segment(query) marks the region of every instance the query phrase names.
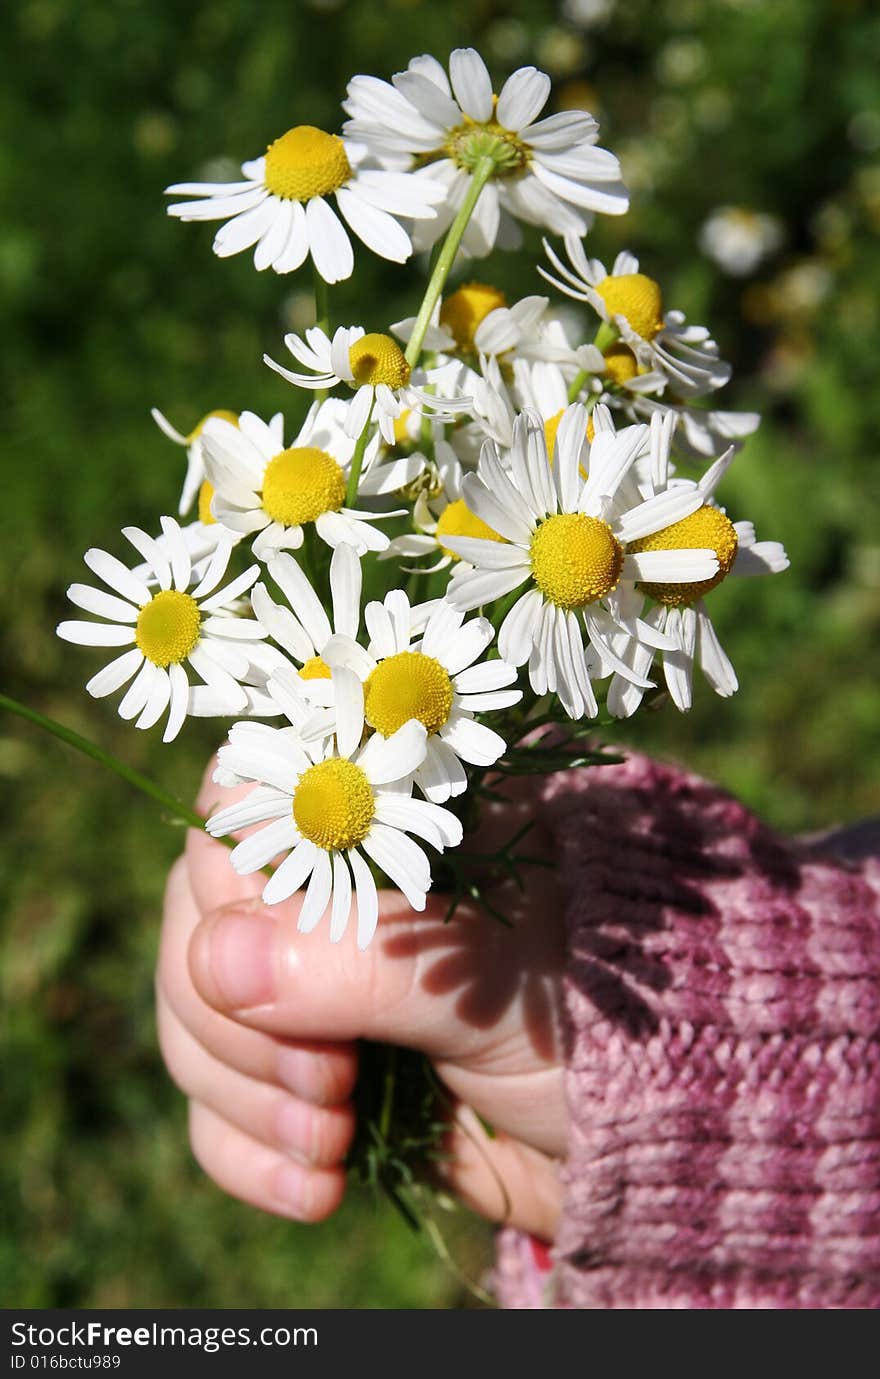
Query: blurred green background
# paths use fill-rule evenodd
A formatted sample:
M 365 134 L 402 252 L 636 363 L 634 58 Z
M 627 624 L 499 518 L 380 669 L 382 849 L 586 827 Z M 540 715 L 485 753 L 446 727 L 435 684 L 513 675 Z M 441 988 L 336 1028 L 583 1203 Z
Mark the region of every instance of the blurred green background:
M 620 739 L 677 756 L 734 789 L 778 827 L 815 830 L 877 810 L 880 551 L 877 474 L 880 251 L 880 14 L 873 0 L 586 0 L 521 2 L 370 0 L 224 0 L 25 0 L 7 9 L 0 79 L 0 291 L 3 301 L 3 689 L 86 734 L 187 797 L 218 734 L 210 724 L 189 724 L 174 751 L 131 729 L 81 690 L 100 657 L 55 640 L 67 583 L 86 577 L 80 553 L 94 543 L 122 552 L 121 524 L 156 525 L 158 512 L 175 510 L 183 459 L 150 422 L 154 403 L 185 431 L 210 408 L 291 409 L 292 391 L 259 361 L 291 324 L 308 322 L 309 278 L 255 275 L 247 254 L 223 263 L 210 254 L 211 227 L 181 226 L 164 216 L 161 190 L 168 182 L 229 173 L 295 122 L 337 127 L 346 80 L 359 70 L 387 77 L 417 53 L 476 43 L 499 80 L 514 66 L 532 62 L 554 75 L 556 103 L 594 109 L 633 192 L 633 212 L 622 221 L 602 220 L 588 243 L 601 256 L 629 246 L 692 320 L 708 322 L 737 373 L 719 404 L 766 414 L 721 494 L 729 510 L 787 545 L 794 568 L 780 579 L 727 585 L 712 597 L 713 616 L 741 677 L 741 694 L 721 704 L 702 683 L 689 717 L 665 709 L 621 730 Z M 145 801 L 61 746 L 8 717 L 0 720 L 3 827 L 2 1297 L 6 1306 L 465 1307 L 468 1297 L 425 1242 L 365 1195 L 353 1193 L 337 1219 L 313 1229 L 271 1220 L 225 1198 L 195 1169 L 188 1152 L 183 1101 L 166 1079 L 156 1051 L 151 984 L 164 873 L 182 842 Z M 779 243 L 750 274 L 731 277 L 697 248 L 700 226 L 721 205 L 772 216 Z M 358 320 L 368 299 L 375 329 L 413 309 L 417 274 L 358 255 L 358 276 L 333 294 L 336 321 Z M 494 260 L 479 272 L 516 296 L 541 289 L 532 254 Z M 456 1256 L 477 1275 L 491 1255 L 487 1231 L 463 1217 L 451 1224 Z

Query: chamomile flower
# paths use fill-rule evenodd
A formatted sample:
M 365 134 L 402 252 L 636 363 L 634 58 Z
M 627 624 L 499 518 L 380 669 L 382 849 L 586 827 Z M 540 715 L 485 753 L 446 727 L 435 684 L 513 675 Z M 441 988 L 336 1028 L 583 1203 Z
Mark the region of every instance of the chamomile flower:
M 627 252 L 619 253 L 609 274 L 599 259 L 588 259 L 577 236 L 565 236 L 565 246 L 570 266 L 566 266 L 545 240 L 544 247 L 558 278 L 539 267 L 540 274 L 566 295 L 578 301 L 588 302 L 605 322 L 615 326 L 619 332 L 621 345 L 630 351 L 636 363 L 633 367 L 620 347 L 612 365 L 621 376 L 614 379 L 637 391 L 655 390 L 658 374 L 678 396 L 699 396 L 724 385 L 730 379 L 731 367 L 719 358 L 718 348 L 705 327 L 687 325 L 684 314 L 676 309 L 664 312 L 661 289 L 654 280 L 639 272 L 639 260 Z
M 85 553 L 84 562 L 112 592 L 81 584 L 70 585 L 68 596 L 74 604 L 106 621 L 65 621 L 56 630 L 64 640 L 88 646 L 128 648 L 89 680 L 85 689 L 95 697 L 105 697 L 131 682 L 119 706 L 120 715 L 142 729 L 150 728 L 169 710 L 163 740 L 169 742 L 177 736 L 187 714 L 196 716 L 231 715 L 247 711 L 252 705 L 242 683 L 252 672 L 249 647 L 263 639 L 266 633 L 255 620 L 238 615 L 238 601 L 258 577 L 257 564 L 221 588 L 233 544 L 228 536 L 222 536 L 203 574 L 196 572 L 178 524 L 169 517 L 161 518 L 165 546 L 136 527 L 124 528 L 123 534 L 147 564 L 152 576 L 149 584 L 115 556 L 95 548 Z M 186 665 L 205 683 L 189 687 Z
M 444 188 L 430 179 L 366 166 L 366 149 L 359 144 L 308 125 L 294 127 L 270 144 L 263 156 L 242 165 L 243 181 L 232 183 L 187 183 L 168 186 L 166 194 L 198 198 L 169 205 L 167 213 L 184 221 L 226 220 L 214 239 L 214 253 L 224 258 L 254 247 L 254 265 L 259 271 L 271 266 L 278 274 L 298 270 L 309 254 L 319 275 L 329 284 L 351 277 L 354 259 L 351 240 L 339 216 L 369 249 L 384 258 L 403 263 L 412 253 L 412 241 L 398 218 L 416 221 L 435 217 L 434 206 L 446 196 Z M 338 216 L 329 201 L 335 197 Z
M 698 238 L 699 248 L 717 263 L 724 272 L 737 277 L 744 277 L 752 274 L 763 260 L 778 249 L 783 240 L 783 225 L 776 216 L 742 207 L 725 206 L 714 209 L 701 228 Z
M 330 585 L 332 609 L 332 623 L 309 580 L 295 559 L 286 552 L 277 553 L 268 563 L 267 572 L 282 591 L 287 601 L 286 605 L 275 602 L 264 583 L 256 583 L 251 594 L 253 610 L 268 636 L 292 658 L 297 668 L 298 694 L 314 704 L 327 705 L 332 703 L 331 669 L 322 655 L 336 636 L 356 640 L 360 622 L 362 575 L 360 560 L 351 546 L 343 543 L 334 550 L 330 565 Z
M 439 804 L 467 789 L 467 779 L 462 761 L 481 766 L 493 765 L 507 748 L 503 737 L 474 718 L 474 714 L 507 707 L 521 700 L 521 691 L 509 688 L 517 678 L 516 668 L 498 659 L 477 664 L 495 636 L 490 621 L 480 616 L 463 624 L 463 613 L 441 600 L 432 606 L 426 622 L 421 608 L 411 608 L 405 592 L 396 590 L 365 608 L 365 619 L 371 638 L 368 650 L 340 637 L 327 652 L 334 664 L 344 664 L 354 671 L 364 683 L 364 710 L 367 723 L 385 738 L 391 738 L 409 720 L 416 719 L 427 733 L 425 756 L 414 772 L 415 782 L 427 799 Z
M 214 417 L 238 426 L 237 414 L 225 409 L 217 409 L 206 414 L 186 436 L 178 431 L 158 408 L 151 408 L 151 417 L 165 436 L 179 446 L 187 448 L 187 467 L 178 508 L 179 515 L 184 516 L 191 510 L 194 501 L 198 498 L 198 519 L 205 527 L 215 524 L 216 520 L 211 512 L 213 489 L 206 477 L 202 449 L 202 433 L 205 423 Z M 278 430 L 279 440 L 282 445 L 283 421 L 280 412 L 269 423 L 270 427 Z
M 710 502 L 713 486 L 671 476 L 669 461 L 670 421 L 652 420 L 652 453 L 649 478 L 642 488 L 649 500 L 671 491 L 700 492 L 704 502 L 686 516 L 632 543 L 631 550 L 658 552 L 675 548 L 708 548 L 715 552 L 718 568 L 711 578 L 671 584 L 663 580 L 643 580 L 627 591 L 620 619 L 621 625 L 637 618 L 667 639 L 668 647 L 656 647 L 637 637 L 617 645 L 623 660 L 641 678 L 648 673 L 655 655 L 660 654 L 667 688 L 676 707 L 685 712 L 692 706 L 693 665 L 698 662 L 707 681 L 720 697 L 729 697 L 739 688 L 736 673 L 716 634 L 705 604 L 705 597 L 727 578 L 781 573 L 790 565 L 783 546 L 777 541 L 757 541 L 752 522 L 732 522 L 723 509 Z M 644 691 L 634 679 L 615 672 L 608 688 L 607 707 L 613 717 L 628 717 L 639 707 Z
M 286 853 L 262 892 L 265 904 L 278 904 L 309 882 L 297 921 L 300 932 L 312 932 L 330 905 L 330 940 L 341 940 L 349 922 L 353 892 L 357 900 L 357 944 L 363 950 L 372 939 L 378 920 L 378 894 L 367 859 L 372 862 L 401 890 L 414 910 L 424 910 L 431 879 L 428 857 L 410 833 L 441 851 L 462 841 L 462 826 L 452 813 L 429 802 L 412 798 L 412 775 L 424 759 L 427 733 L 421 723 L 409 720 L 387 739 L 374 732 L 364 744 L 364 690 L 356 674 L 343 668 L 333 670 L 337 725 L 333 737 L 308 740 L 286 730 L 251 724 L 235 725 L 220 755 L 221 771 L 258 785 L 248 797 L 210 817 L 205 828 L 216 837 L 259 823 L 266 825 L 231 851 L 232 864 L 240 874 L 250 874 Z
M 313 523 L 320 538 L 332 547 L 344 542 L 353 546 L 359 554 L 386 548 L 389 539 L 373 524 L 396 514 L 389 512 L 369 512 L 345 506 L 348 472 L 356 444 L 346 429 L 347 404 L 339 398 L 312 405 L 297 438 L 285 449 L 276 432 L 251 412 L 241 413 L 237 427 L 217 418 L 206 423 L 202 434 L 206 471 L 215 489 L 211 512 L 227 527 L 243 534 L 257 533 L 252 550 L 259 560 L 269 560 L 278 549 L 298 549 L 304 541 L 304 524 Z M 408 483 L 420 472 L 425 460 L 418 454 L 381 464 L 373 463 L 379 446 L 375 439 L 367 448 L 358 488 L 359 497 L 388 494 Z
M 345 381 L 356 393 L 348 409 L 345 430 L 350 437 L 358 438 L 371 417 L 377 422 L 381 436 L 389 447 L 395 443 L 395 424 L 406 409 L 420 413 L 427 411 L 453 415 L 467 405 L 468 400 L 428 394 L 415 384 L 440 382 L 450 369 L 412 370 L 397 342 L 386 334 L 366 333 L 362 327 L 337 328 L 332 340 L 317 326 L 306 331 L 305 340 L 292 333 L 285 336 L 284 344 L 299 363 L 312 372 L 304 374 L 286 369 L 266 355 L 263 362 L 297 387 L 327 390 Z
M 449 537 L 448 545 L 471 564 L 454 570 L 446 596 L 456 608 L 468 610 L 504 597 L 527 582 L 529 587 L 508 612 L 498 634 L 501 658 L 517 667 L 528 661 L 530 682 L 537 695 L 555 691 L 569 717 L 594 716 L 598 710 L 590 678 L 591 665 L 607 675 L 609 666 L 649 687 L 651 683 L 627 666 L 613 650 L 617 590 L 647 578 L 674 584 L 712 577 L 719 566 L 713 549 L 636 550 L 632 544 L 694 511 L 705 499 L 701 488 L 686 492 L 673 489 L 644 502 L 629 473 L 648 441 L 648 428 L 636 425 L 615 434 L 606 413 L 588 449 L 586 408 L 576 403 L 566 409 L 556 431 L 554 461 L 551 467 L 544 425 L 539 417 L 525 412 L 517 421 L 507 469 L 493 442 L 487 442 L 476 474 L 464 477 L 462 488 L 469 508 L 507 540 L 503 543 Z M 706 481 L 708 487 L 718 480 L 712 471 Z M 584 630 L 591 645 L 589 655 L 584 644 Z M 652 629 L 638 629 L 653 640 Z
M 349 83 L 343 107 L 351 118 L 344 128 L 347 135 L 363 143 L 378 161 L 397 168 L 414 169 L 413 176 L 439 182 L 446 191 L 436 218 L 414 228 L 415 247 L 427 248 L 444 234 L 462 203 L 477 165 L 487 156 L 495 162 L 493 176 L 481 192 L 461 245 L 465 253 L 482 258 L 497 244 L 514 248 L 519 241 L 517 221 L 543 226 L 560 234 L 585 235 L 595 213 L 624 214 L 629 205 L 616 156 L 596 146 L 599 125 L 587 112 L 565 111 L 538 119 L 550 93 L 550 77 L 530 66 L 515 70 L 496 97 L 486 65 L 474 49 L 456 49 L 449 58 L 449 76 L 437 60 L 426 55 L 415 58 L 390 84 L 370 76 L 357 76 Z
M 446 536 L 452 535 L 499 541 L 504 540 L 466 507 L 461 488 L 462 467 L 454 451 L 447 441 L 435 440 L 436 486 L 418 495 L 413 506 L 413 524 L 416 530 L 393 538 L 387 549 L 378 556 L 381 561 L 393 558 L 416 559 L 435 557 L 434 563 L 425 567 L 406 567 L 410 572 L 433 573 L 459 561 L 460 557 L 444 544 Z

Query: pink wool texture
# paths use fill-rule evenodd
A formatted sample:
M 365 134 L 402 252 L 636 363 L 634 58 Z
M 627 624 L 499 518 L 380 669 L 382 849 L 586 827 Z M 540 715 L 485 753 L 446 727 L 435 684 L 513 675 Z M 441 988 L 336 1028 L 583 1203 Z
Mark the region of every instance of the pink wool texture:
M 880 1297 L 880 863 L 879 828 L 868 829 L 848 858 L 835 851 L 857 832 L 810 845 L 780 838 L 720 789 L 690 774 L 634 754 L 621 765 L 590 768 L 548 780 L 543 796 L 567 891 L 568 961 L 565 996 L 569 1026 L 566 1083 L 570 1122 L 564 1210 L 548 1273 L 537 1268 L 529 1240 L 508 1229 L 499 1236 L 496 1291 L 501 1307 L 592 1309 L 876 1309 Z

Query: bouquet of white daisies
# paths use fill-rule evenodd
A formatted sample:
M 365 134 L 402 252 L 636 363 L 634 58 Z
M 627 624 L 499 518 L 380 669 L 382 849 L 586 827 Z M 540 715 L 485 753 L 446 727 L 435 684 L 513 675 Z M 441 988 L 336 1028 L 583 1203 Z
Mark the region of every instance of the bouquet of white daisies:
M 378 886 L 391 883 L 420 911 L 432 884 L 432 857 L 457 848 L 480 805 L 506 777 L 558 770 L 601 758 L 596 725 L 634 714 L 646 696 L 668 695 L 679 711 L 690 708 L 695 664 L 722 697 L 737 690 L 737 678 L 710 621 L 711 592 L 728 577 L 778 573 L 788 565 L 784 550 L 721 507 L 725 473 L 759 417 L 706 405 L 731 374 L 709 332 L 664 305 L 661 287 L 625 252 L 608 267 L 587 253 L 584 242 L 596 214 L 622 215 L 629 205 L 617 158 L 599 145 L 596 119 L 575 109 L 544 115 L 551 81 L 532 66 L 514 71 L 497 93 L 478 53 L 459 48 L 445 67 L 429 55 L 415 58 L 389 82 L 361 74 L 349 82 L 341 135 L 301 124 L 283 133 L 230 184 L 184 183 L 170 187 L 169 214 L 186 221 L 220 221 L 213 249 L 221 257 L 252 250 L 256 269 L 290 275 L 312 260 L 317 320 L 303 335 L 289 334 L 265 363 L 312 402 L 295 435 L 279 416 L 213 411 L 185 435 L 155 410 L 157 424 L 187 455 L 178 518 L 162 516 L 154 533 L 127 526 L 128 558 L 93 548 L 84 560 L 103 587 L 74 583 L 68 597 L 90 617 L 58 626 L 65 640 L 112 652 L 85 687 L 96 698 L 123 691 L 118 712 L 143 730 L 164 722 L 164 741 L 174 741 L 190 714 L 232 720 L 215 769 L 217 783 L 253 787 L 204 824 L 217 838 L 246 833 L 229 854 L 239 873 L 270 869 L 262 896 L 270 906 L 302 890 L 297 927 L 306 933 L 324 924 L 333 942 L 353 923 L 362 949 L 378 927 Z M 412 316 L 390 324 L 365 300 L 360 322 L 331 325 L 327 286 L 349 277 L 362 251 L 401 263 L 430 250 L 427 272 L 412 273 L 420 303 Z M 520 244 L 522 224 L 543 228 L 545 259 L 536 272 L 560 298 L 536 293 L 513 303 L 481 277 L 449 290 L 450 272 Z M 482 897 L 481 883 L 451 852 L 438 875 L 453 897 Z

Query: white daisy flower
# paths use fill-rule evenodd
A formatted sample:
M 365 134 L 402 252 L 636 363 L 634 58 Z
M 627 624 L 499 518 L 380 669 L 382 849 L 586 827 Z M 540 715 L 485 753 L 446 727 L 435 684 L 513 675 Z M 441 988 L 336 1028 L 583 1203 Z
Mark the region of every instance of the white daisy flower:
M 469 509 L 462 495 L 462 467 L 450 444 L 438 439 L 435 443 L 436 485 L 418 495 L 413 506 L 412 521 L 416 530 L 393 538 L 386 551 L 379 554 L 378 560 L 435 558 L 434 563 L 425 567 L 403 567 L 410 572 L 429 574 L 458 562 L 461 558 L 443 543 L 448 535 L 465 536 L 492 541 L 504 540 Z
M 482 191 L 461 243 L 465 253 L 482 258 L 497 244 L 514 248 L 520 239 L 517 221 L 579 236 L 586 234 L 595 212 L 618 215 L 626 212 L 629 203 L 616 156 L 596 146 L 599 124 L 586 112 L 565 111 L 538 119 L 550 93 L 550 77 L 530 66 L 515 70 L 495 97 L 486 64 L 474 49 L 456 49 L 449 58 L 449 77 L 440 63 L 428 55 L 415 58 L 390 84 L 370 76 L 357 76 L 349 83 L 343 107 L 351 117 L 344 132 L 360 142 L 384 165 L 416 170 L 412 176 L 441 182 L 446 192 L 436 218 L 414 228 L 415 247 L 428 248 L 446 232 L 462 203 L 477 164 L 488 155 L 496 162 L 494 174 Z
M 395 443 L 395 424 L 406 409 L 421 414 L 427 410 L 451 416 L 467 406 L 469 399 L 430 394 L 415 385 L 441 383 L 447 374 L 456 370 L 456 365 L 438 369 L 412 370 L 397 342 L 386 334 L 366 333 L 362 327 L 338 327 L 332 340 L 317 326 L 306 331 L 305 340 L 292 333 L 285 336 L 284 343 L 300 364 L 312 372 L 303 374 L 286 369 L 264 354 L 264 362 L 297 388 L 328 389 L 345 382 L 356 392 L 348 409 L 345 430 L 350 437 L 358 438 L 370 419 L 377 422 L 381 436 L 389 447 Z
M 754 272 L 761 262 L 781 245 L 783 237 L 783 223 L 774 215 L 754 211 L 744 207 L 724 206 L 713 211 L 701 227 L 698 238 L 699 248 L 730 276 L 744 277 Z
M 666 381 L 678 396 L 699 396 L 724 385 L 730 379 L 731 367 L 719 358 L 718 347 L 705 327 L 687 325 L 683 312 L 672 310 L 664 313 L 660 285 L 639 271 L 639 260 L 627 252 L 619 253 L 609 274 L 600 260 L 587 258 L 579 238 L 566 235 L 565 246 L 570 266 L 566 266 L 545 240 L 544 247 L 558 278 L 539 267 L 540 274 L 568 297 L 591 304 L 603 321 L 618 328 L 621 344 L 632 352 L 637 366 L 627 367 L 627 358 L 619 346 L 612 366 L 622 377 L 611 376 L 633 390 L 655 391 L 659 378 Z
M 626 417 L 631 421 L 650 421 L 655 412 L 662 416 L 671 414 L 675 420 L 673 439 L 675 451 L 681 458 L 699 462 L 710 459 L 731 444 L 738 452 L 746 438 L 757 430 L 761 421 L 761 414 L 754 412 L 739 412 L 692 407 L 685 404 L 676 404 L 641 394 L 631 394 L 625 397 L 603 394 L 601 400 L 615 412 Z
M 362 576 L 360 560 L 351 546 L 343 543 L 334 550 L 330 565 L 332 623 L 306 575 L 293 557 L 283 552 L 277 554 L 268 562 L 267 571 L 286 597 L 287 606 L 274 601 L 264 583 L 254 585 L 251 597 L 254 612 L 267 634 L 295 662 L 299 695 L 314 704 L 328 705 L 333 703 L 331 672 L 323 654 L 335 637 L 343 637 L 356 641 L 360 623 Z
M 508 308 L 504 294 L 492 286 L 481 282 L 471 282 L 463 285 L 437 304 L 424 339 L 423 348 L 439 353 L 441 360 L 458 359 L 463 364 L 454 382 L 453 391 L 474 396 L 479 384 L 478 366 L 485 374 L 484 360 L 497 357 L 506 367 L 532 361 L 544 361 L 566 367 L 569 380 L 582 370 L 594 372 L 603 368 L 602 354 L 591 344 L 572 347 L 561 321 L 547 315 L 548 298 L 540 296 L 525 297 Z M 410 317 L 392 325 L 391 329 L 404 343 L 409 341 L 416 318 Z
M 301 933 L 313 931 L 330 904 L 330 940 L 341 940 L 349 921 L 353 889 L 357 899 L 357 944 L 362 950 L 369 944 L 378 923 L 378 893 L 367 859 L 375 864 L 403 893 L 414 910 L 423 910 L 431 883 L 430 866 L 424 850 L 408 834 L 421 838 L 440 852 L 461 842 L 462 826 L 452 813 L 427 801 L 412 799 L 412 775 L 424 759 L 427 735 L 421 723 L 409 721 L 388 739 L 373 733 L 362 747 L 365 692 L 356 674 L 343 668 L 334 670 L 337 724 L 335 736 L 325 742 L 298 740 L 286 730 L 248 724 L 234 726 L 220 756 L 223 771 L 258 784 L 252 795 L 210 817 L 205 828 L 216 837 L 259 823 L 267 824 L 232 850 L 231 861 L 240 874 L 252 874 L 283 853 L 287 853 L 262 891 L 265 904 L 278 904 L 309 881 L 297 924 Z
M 222 419 L 235 426 L 239 425 L 237 414 L 225 409 L 216 409 L 202 417 L 192 431 L 185 435 L 175 428 L 159 409 L 154 407 L 150 410 L 153 420 L 166 437 L 179 446 L 187 448 L 187 467 L 178 508 L 179 516 L 186 516 L 197 498 L 198 519 L 205 527 L 216 524 L 216 520 L 211 511 L 213 489 L 205 474 L 202 446 L 202 433 L 205 423 L 213 418 Z M 282 445 L 283 419 L 279 412 L 269 423 L 270 427 L 278 431 L 279 441 Z
M 99 548 L 87 551 L 83 560 L 113 593 L 75 583 L 67 591 L 73 604 L 107 621 L 65 621 L 56 628 L 60 638 L 86 646 L 130 647 L 89 680 L 85 689 L 95 697 L 105 697 L 132 681 L 119 706 L 120 715 L 142 729 L 151 728 L 168 709 L 163 741 L 175 739 L 186 716 L 230 716 L 250 709 L 249 696 L 242 683 L 252 672 L 250 648 L 266 636 L 257 621 L 238 615 L 238 601 L 260 575 L 257 564 L 218 590 L 228 565 L 233 542 L 222 535 L 201 577 L 193 565 L 179 526 L 171 517 L 161 518 L 165 546 L 136 527 L 124 528 L 123 533 L 151 570 L 151 586 L 117 558 Z M 186 665 L 205 683 L 190 688 Z
M 757 541 L 752 522 L 732 522 L 723 509 L 710 502 L 712 487 L 672 476 L 669 459 L 672 418 L 653 420 L 650 476 L 642 490 L 650 502 L 667 492 L 699 492 L 704 501 L 688 515 L 633 542 L 629 549 L 645 553 L 687 548 L 709 548 L 716 554 L 717 570 L 711 578 L 689 582 L 641 581 L 624 595 L 619 621 L 626 628 L 637 618 L 669 640 L 669 647 L 655 647 L 636 636 L 616 646 L 625 664 L 639 677 L 646 676 L 658 651 L 662 658 L 664 677 L 673 703 L 683 712 L 691 708 L 694 661 L 698 661 L 709 684 L 721 697 L 729 697 L 739 688 L 735 671 L 715 632 L 703 598 L 727 578 L 780 573 L 790 565 L 783 546 L 777 541 Z M 614 673 L 608 689 L 607 708 L 614 717 L 631 717 L 641 702 L 644 690 L 633 677 Z M 646 600 L 654 605 L 644 612 Z
M 366 149 L 355 142 L 307 125 L 294 127 L 269 145 L 263 156 L 242 165 L 244 181 L 233 183 L 186 183 L 169 186 L 165 194 L 199 198 L 170 205 L 167 213 L 184 221 L 226 220 L 214 239 L 214 253 L 224 258 L 255 246 L 254 263 L 258 271 L 271 267 L 278 273 L 294 272 L 310 254 L 316 270 L 328 284 L 351 277 L 354 259 L 350 237 L 328 199 L 334 196 L 339 214 L 358 238 L 375 254 L 402 263 L 412 254 L 412 240 L 397 218 L 418 221 L 435 217 L 434 206 L 445 197 L 445 188 L 429 179 L 365 166 Z
M 223 525 L 243 534 L 257 533 L 252 549 L 259 560 L 268 560 L 281 548 L 299 549 L 304 539 L 304 524 L 313 522 L 319 537 L 332 547 L 344 542 L 353 546 L 359 554 L 385 549 L 389 539 L 373 524 L 399 514 L 392 512 L 369 512 L 345 506 L 348 472 L 356 445 L 346 426 L 348 407 L 344 401 L 332 398 L 312 406 L 294 443 L 285 449 L 276 432 L 251 412 L 242 413 L 237 427 L 217 418 L 207 422 L 202 435 L 206 472 L 215 489 L 211 511 Z M 410 482 L 425 466 L 422 455 L 410 455 L 385 464 L 374 463 L 379 443 L 375 438 L 366 449 L 357 495 L 369 498 L 390 493 Z
M 423 724 L 427 735 L 424 759 L 414 771 L 415 782 L 427 799 L 439 804 L 467 789 L 467 778 L 462 762 L 483 766 L 495 764 L 508 745 L 499 734 L 475 720 L 474 714 L 508 707 L 522 699 L 521 691 L 508 688 L 517 678 L 516 668 L 499 659 L 476 664 L 495 636 L 490 621 L 480 616 L 463 625 L 463 613 L 441 600 L 431 607 L 426 622 L 423 608 L 412 608 L 404 591 L 395 590 L 365 608 L 365 620 L 372 639 L 366 651 L 351 640 L 338 638 L 325 650 L 333 665 L 348 665 L 364 684 L 365 720 L 377 733 L 389 739 L 411 718 Z
M 530 682 L 537 695 L 555 691 L 569 717 L 595 716 L 598 710 L 589 671 L 607 675 L 611 667 L 649 687 L 652 683 L 628 668 L 612 648 L 619 627 L 615 617 L 617 588 L 648 578 L 676 583 L 712 577 L 719 566 L 713 549 L 632 552 L 631 544 L 695 510 L 705 500 L 702 487 L 689 492 L 674 489 L 643 502 L 629 473 L 649 438 L 646 426 L 630 427 L 615 434 L 605 413 L 588 450 L 586 437 L 587 413 L 580 403 L 567 408 L 556 431 L 554 463 L 549 462 L 544 426 L 536 415 L 525 413 L 517 421 L 507 470 L 494 443 L 486 443 L 477 474 L 464 477 L 462 488 L 469 508 L 507 539 L 505 544 L 450 537 L 447 543 L 474 568 L 455 568 L 446 595 L 454 606 L 466 610 L 503 598 L 528 581 L 529 587 L 508 612 L 499 632 L 499 652 L 505 661 L 518 666 L 528 661 Z M 717 480 L 718 463 L 705 479 L 708 492 Z M 656 642 L 654 630 L 639 626 L 638 634 Z M 585 650 L 582 627 L 592 648 Z

